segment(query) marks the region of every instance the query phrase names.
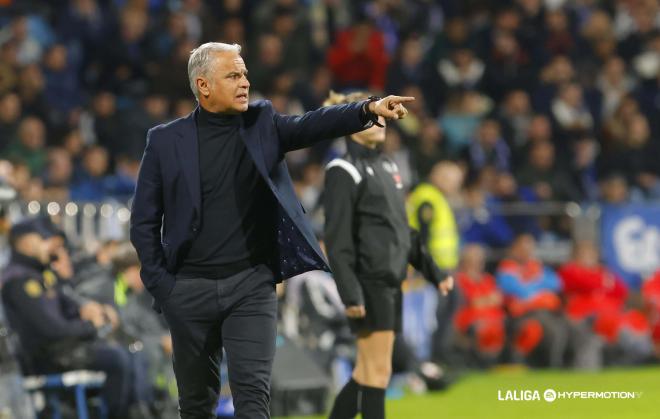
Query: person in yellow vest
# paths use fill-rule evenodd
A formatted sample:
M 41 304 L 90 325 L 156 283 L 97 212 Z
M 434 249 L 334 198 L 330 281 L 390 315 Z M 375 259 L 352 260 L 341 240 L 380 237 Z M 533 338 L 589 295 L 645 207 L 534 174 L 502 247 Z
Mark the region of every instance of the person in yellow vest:
M 407 205 L 408 218 L 410 226 L 419 231 L 422 240 L 437 266 L 444 271 L 451 272 L 458 267 L 460 239 L 455 217 L 449 202 L 460 193 L 464 177 L 463 171 L 457 164 L 449 161 L 441 161 L 433 166 L 427 181 L 418 185 L 408 196 Z M 452 317 L 458 306 L 458 299 L 456 293 L 452 293 L 445 299 L 439 299 L 436 311 L 437 327 L 433 334 L 431 345 L 431 355 L 434 361 L 451 363 L 448 357 L 449 332 L 451 328 Z
M 463 182 L 463 173 L 457 164 L 447 161 L 443 161 L 435 164 L 429 175 L 428 181 L 417 186 L 408 197 L 408 216 L 410 225 L 420 232 L 435 262 L 441 269 L 452 270 L 457 267 L 459 255 L 459 235 L 453 212 L 446 197 L 457 194 Z

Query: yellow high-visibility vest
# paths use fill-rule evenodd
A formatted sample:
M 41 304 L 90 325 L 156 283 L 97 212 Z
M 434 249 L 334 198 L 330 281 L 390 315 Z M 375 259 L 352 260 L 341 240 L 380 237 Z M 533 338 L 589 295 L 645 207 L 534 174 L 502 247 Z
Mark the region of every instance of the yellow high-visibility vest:
M 124 307 L 127 303 L 127 299 L 129 288 L 126 282 L 123 274 L 119 274 L 116 278 L 114 286 L 114 296 L 115 304 L 119 307 Z
M 414 189 L 408 198 L 407 205 L 409 223 L 413 228 L 420 230 L 421 224 L 419 217 L 429 217 L 423 222 L 429 225 L 429 238 L 427 243 L 428 249 L 438 267 L 447 270 L 455 269 L 458 263 L 459 255 L 459 236 L 454 215 L 447 201 L 441 192 L 431 184 L 423 183 Z M 427 215 L 419 213 L 420 207 L 427 202 L 432 209 Z

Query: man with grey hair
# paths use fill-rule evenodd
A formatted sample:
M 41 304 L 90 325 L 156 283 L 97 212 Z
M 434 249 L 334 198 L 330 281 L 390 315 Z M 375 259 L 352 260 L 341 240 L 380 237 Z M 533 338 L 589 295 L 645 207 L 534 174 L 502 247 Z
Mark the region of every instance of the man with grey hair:
M 306 147 L 323 140 L 345 136 L 369 128 L 380 116 L 397 120 L 408 114 L 403 104 L 415 98 L 391 96 L 324 108 L 298 116 L 279 115 L 268 101 L 249 102 L 248 72 L 240 54 L 240 46 L 207 42 L 191 52 L 188 69 L 191 88 L 200 104 L 190 115 L 149 130 L 132 208 L 130 236 L 141 260 L 141 278 L 154 300 L 154 307 L 163 313 L 171 330 L 174 352 L 174 368 L 179 390 L 179 410 L 183 419 L 212 418 L 219 387 L 218 359 L 221 347 L 225 349 L 236 418 L 269 418 L 269 385 L 276 338 L 276 305 L 275 284 L 287 278 L 315 269 L 330 271 L 294 191 L 284 158 L 286 152 Z

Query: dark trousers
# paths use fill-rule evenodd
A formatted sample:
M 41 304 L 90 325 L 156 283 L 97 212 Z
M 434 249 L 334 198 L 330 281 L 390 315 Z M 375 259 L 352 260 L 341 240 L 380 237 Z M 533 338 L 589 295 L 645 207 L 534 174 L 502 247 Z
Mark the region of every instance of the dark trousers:
M 228 278 L 217 280 L 201 278 L 183 279 L 178 278 L 171 295 L 162 302 L 162 310 L 171 330 L 174 352 L 174 368 L 178 387 L 181 419 L 200 419 L 215 418 L 213 411 L 217 402 L 220 384 L 219 370 L 220 348 L 224 347 L 227 357 L 229 381 L 237 418 L 269 418 L 270 378 L 275 349 L 277 310 L 274 278 L 272 272 L 263 264 L 241 272 Z

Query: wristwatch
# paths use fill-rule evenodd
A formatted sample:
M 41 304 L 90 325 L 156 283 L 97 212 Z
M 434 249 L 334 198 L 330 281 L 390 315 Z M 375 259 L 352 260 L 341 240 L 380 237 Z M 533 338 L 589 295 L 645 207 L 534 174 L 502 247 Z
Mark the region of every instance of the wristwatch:
M 369 121 L 366 125 L 366 128 L 370 128 L 371 126 L 375 125 L 379 127 L 385 127 L 378 120 L 378 115 L 374 113 L 369 110 L 369 104 L 372 102 L 377 102 L 383 98 L 376 96 L 370 96 L 364 103 L 362 110 L 364 115 L 365 119 Z

